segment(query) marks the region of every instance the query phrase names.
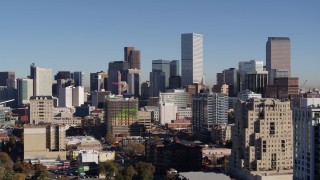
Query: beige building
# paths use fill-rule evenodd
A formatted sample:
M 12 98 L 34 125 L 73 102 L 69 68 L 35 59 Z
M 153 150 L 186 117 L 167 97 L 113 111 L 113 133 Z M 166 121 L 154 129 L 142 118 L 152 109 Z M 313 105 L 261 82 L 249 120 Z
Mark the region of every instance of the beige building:
M 268 99 L 251 99 L 248 101 L 238 101 L 235 107 L 235 125 L 232 129 L 232 141 L 233 143 L 231 156 L 229 166 L 230 174 L 240 179 L 268 179 L 268 176 L 281 176 L 281 179 L 292 179 L 293 159 L 293 138 L 292 115 L 292 111 L 290 108 L 290 102 L 266 98 Z M 257 175 L 266 177 L 258 177 Z
M 139 126 L 143 126 L 146 132 L 150 132 L 151 130 L 151 112 L 143 111 L 138 111 L 138 124 Z
M 49 123 L 52 121 L 53 116 L 53 112 L 54 106 L 53 107 L 54 100 L 52 96 L 33 96 L 31 97 L 30 98 L 30 124 Z
M 224 144 L 224 145 L 231 140 L 231 128 L 235 125 L 233 124 L 216 124 L 218 125 L 214 125 L 211 129 L 211 138 L 212 142 L 216 143 L 217 144 Z
M 60 159 L 65 160 L 66 156 L 65 134 L 66 130 L 64 125 L 52 125 L 40 126 L 36 126 L 30 125 L 32 126 L 24 126 L 24 159 L 33 159 L 38 158 L 43 159 L 47 158 L 48 159 L 52 159 L 50 158 L 56 159 L 60 156 Z

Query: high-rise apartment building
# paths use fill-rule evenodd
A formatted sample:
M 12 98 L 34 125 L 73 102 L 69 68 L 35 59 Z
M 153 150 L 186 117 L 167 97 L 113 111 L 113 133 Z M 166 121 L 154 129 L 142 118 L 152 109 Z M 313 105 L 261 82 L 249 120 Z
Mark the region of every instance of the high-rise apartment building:
M 305 102 L 300 105 L 293 108 L 293 116 L 294 138 L 294 179 L 298 180 L 303 179 L 316 180 L 320 179 L 320 109 L 319 105 L 320 101 L 320 98 L 305 98 L 300 100 Z
M 238 179 L 256 179 L 256 176 L 272 176 L 268 179 L 273 179 L 277 178 L 284 179 L 292 179 L 293 157 L 293 136 L 292 113 L 289 101 L 283 101 L 275 99 L 268 98 L 264 99 L 251 99 L 247 101 L 238 100 L 238 101 L 235 107 L 235 125 L 232 129 L 232 148 L 229 166 L 229 173 Z
M 266 44 L 266 68 L 269 72 L 273 69 L 284 69 L 288 70 L 288 75 L 290 78 L 291 74 L 291 57 L 290 53 L 291 51 L 290 38 L 288 37 L 268 37 L 268 40 Z
M 30 102 L 30 97 L 33 96 L 33 79 L 29 79 L 25 78 L 21 79 L 19 78 L 17 79 L 17 83 L 18 101 L 18 105 L 27 104 Z
M 7 82 L 8 78 L 10 80 L 15 80 L 15 72 L 0 72 L 0 86 L 7 86 Z
M 227 109 L 228 111 L 228 95 L 224 93 L 212 93 L 204 92 L 206 93 L 193 94 L 192 97 L 192 131 L 197 134 L 203 136 L 207 136 L 209 132 L 211 127 L 216 124 L 227 124 L 228 122 Z
M 124 61 L 128 62 L 128 68 L 131 69 L 139 69 L 139 70 L 141 69 L 140 58 L 140 52 L 139 50 L 135 50 L 135 48 L 133 47 L 124 47 Z
M 49 123 L 51 123 L 53 118 L 54 100 L 52 96 L 34 96 L 30 97 L 30 124 Z
M 107 125 L 107 134 L 109 134 L 113 136 L 129 136 L 133 133 L 134 133 L 131 127 L 133 124 L 138 122 L 138 101 L 137 99 L 129 98 L 124 98 L 120 96 L 109 95 L 105 100 L 105 121 Z
M 191 33 L 187 33 L 185 34 L 181 34 L 181 59 L 182 75 L 181 73 L 182 79 L 182 86 L 184 86 L 185 87 L 194 83 L 202 84 L 203 80 L 203 74 L 204 76 L 203 69 L 203 35 L 199 34 Z
M 52 69 L 48 68 L 44 68 L 36 67 L 33 63 L 30 67 L 31 71 L 30 76 L 33 80 L 34 87 L 33 88 L 34 92 L 33 95 L 36 96 L 52 96 Z

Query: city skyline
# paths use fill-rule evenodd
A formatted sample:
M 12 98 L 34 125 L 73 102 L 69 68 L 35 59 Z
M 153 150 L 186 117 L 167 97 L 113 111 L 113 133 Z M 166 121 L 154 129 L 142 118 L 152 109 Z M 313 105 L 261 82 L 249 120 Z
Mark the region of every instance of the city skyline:
M 179 1 L 167 3 L 142 1 L 136 2 L 106 2 L 92 3 L 81 1 L 44 2 L 40 1 L 22 2 L 0 2 L 0 15 L 2 23 L 0 50 L 0 58 L 2 63 L 0 71 L 16 71 L 16 78 L 26 78 L 29 73 L 29 65 L 34 62 L 38 67 L 53 68 L 53 74 L 61 70 L 74 71 L 84 71 L 85 85 L 88 86 L 90 74 L 102 70 L 107 72 L 109 62 L 123 60 L 123 48 L 132 46 L 140 50 L 141 61 L 142 81 L 148 81 L 153 59 L 181 60 L 181 54 L 180 35 L 184 33 L 198 33 L 203 35 L 204 56 L 203 61 L 206 84 L 214 85 L 217 73 L 229 68 L 237 68 L 238 62 L 253 59 L 263 61 L 266 66 L 266 59 L 265 45 L 269 37 L 289 37 L 291 41 L 291 76 L 300 78 L 300 85 L 307 79 L 306 87 L 320 87 L 314 75 L 317 70 L 319 47 L 316 42 L 320 40 L 318 34 L 320 27 L 317 18 L 320 14 L 317 10 L 319 2 L 306 3 L 300 2 L 257 2 L 249 1 L 245 3 L 236 2 L 228 3 L 219 3 L 208 1 L 183 3 Z

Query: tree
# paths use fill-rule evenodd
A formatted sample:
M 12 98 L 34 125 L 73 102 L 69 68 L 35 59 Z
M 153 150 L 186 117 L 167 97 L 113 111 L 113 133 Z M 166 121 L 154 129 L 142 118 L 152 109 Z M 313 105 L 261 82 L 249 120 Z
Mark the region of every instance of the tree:
M 35 164 L 33 168 L 34 168 L 35 174 L 36 179 L 41 179 L 41 180 L 46 178 L 47 176 L 48 178 L 48 172 L 46 166 L 45 166 L 41 164 Z
M 106 179 L 110 180 L 117 174 L 118 170 L 117 166 L 113 163 L 115 162 L 105 161 L 107 162 L 101 162 L 99 165 L 99 173 L 106 176 Z
M 122 175 L 123 173 L 123 179 L 126 180 L 131 180 L 136 174 L 137 176 L 137 173 L 135 169 L 131 166 L 128 167 L 124 169 Z
M 17 180 L 25 180 L 26 176 L 24 174 L 20 173 L 15 173 L 14 175 L 14 179 Z
M 0 166 L 6 169 L 12 169 L 14 165 L 13 161 L 12 160 L 7 153 L 3 152 L 0 152 Z
M 13 168 L 15 172 L 27 174 L 30 174 L 33 170 L 33 168 L 31 164 L 26 162 L 18 162 L 20 163 L 15 163 Z
M 127 156 L 131 157 L 139 155 L 144 155 L 145 153 L 145 148 L 144 144 L 140 143 L 129 142 L 126 147 L 124 151 L 126 155 L 129 155 Z
M 107 134 L 105 138 L 106 143 L 111 144 L 115 144 L 116 142 L 115 138 L 110 134 Z
M 136 177 L 140 180 L 151 180 L 153 179 L 153 175 L 155 171 L 155 167 L 150 163 L 143 162 L 139 162 L 136 166 L 137 171 L 137 175 Z

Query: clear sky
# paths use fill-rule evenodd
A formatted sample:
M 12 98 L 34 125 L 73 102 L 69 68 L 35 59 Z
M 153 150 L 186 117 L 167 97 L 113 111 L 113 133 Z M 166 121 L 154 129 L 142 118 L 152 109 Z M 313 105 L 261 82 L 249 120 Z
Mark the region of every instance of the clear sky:
M 279 0 L 261 1 L 254 0 L 234 1 L 192 0 L 132 0 L 98 0 L 94 1 L 86 0 L 57 0 L 53 1 L 43 0 L 36 0 L 20 1 L 0 1 L 0 71 L 15 71 L 17 77 L 26 77 L 29 73 L 29 65 L 34 62 L 38 67 L 52 67 L 55 73 L 60 70 L 84 71 L 88 85 L 89 73 L 108 69 L 108 61 L 123 60 L 123 46 L 133 46 L 141 51 L 141 59 L 143 80 L 147 80 L 151 67 L 151 61 L 155 59 L 173 60 L 181 58 L 180 47 L 180 34 L 192 32 L 203 34 L 204 38 L 204 68 L 206 76 L 206 82 L 211 85 L 215 82 L 217 72 L 233 67 L 238 68 L 238 61 L 246 61 L 253 59 L 265 61 L 265 46 L 268 36 L 288 36 L 291 40 L 291 51 L 292 75 L 300 77 L 300 83 L 308 79 L 307 87 L 320 87 L 317 73 L 320 66 L 320 1 L 299 1 Z

